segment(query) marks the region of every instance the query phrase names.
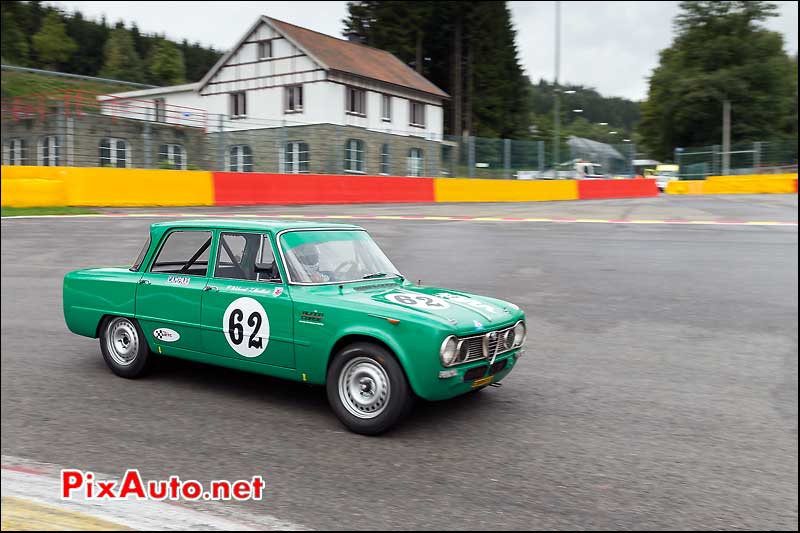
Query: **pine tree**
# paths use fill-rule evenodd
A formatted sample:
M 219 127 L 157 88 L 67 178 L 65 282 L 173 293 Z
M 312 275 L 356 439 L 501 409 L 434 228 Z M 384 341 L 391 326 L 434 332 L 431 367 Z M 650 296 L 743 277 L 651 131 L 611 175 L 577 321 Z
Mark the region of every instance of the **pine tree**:
M 33 37 L 33 44 L 39 60 L 43 65 L 49 68 L 56 68 L 62 64 L 67 62 L 78 47 L 74 40 L 67 35 L 65 25 L 60 14 L 56 11 L 51 11 L 46 16 L 41 28 Z
M 175 85 L 185 83 L 185 67 L 183 55 L 177 45 L 171 41 L 164 39 L 159 39 L 152 48 L 148 60 L 147 68 L 150 82 L 159 85 Z
M 143 82 L 142 67 L 142 62 L 135 50 L 132 38 L 129 31 L 124 28 L 117 27 L 111 33 L 104 47 L 104 63 L 100 75 L 107 78 L 136 82 Z

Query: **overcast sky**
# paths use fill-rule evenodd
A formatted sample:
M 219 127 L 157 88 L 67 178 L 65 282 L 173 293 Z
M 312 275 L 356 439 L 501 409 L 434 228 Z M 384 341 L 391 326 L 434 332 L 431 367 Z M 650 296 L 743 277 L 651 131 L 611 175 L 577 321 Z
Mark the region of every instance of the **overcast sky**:
M 561 5 L 562 35 L 560 82 L 596 87 L 603 95 L 643 99 L 647 90 L 647 78 L 658 62 L 658 51 L 668 46 L 672 38 L 672 21 L 678 10 L 678 1 L 615 2 L 609 1 L 562 1 Z M 318 31 L 340 37 L 346 12 L 346 2 L 330 1 L 193 2 L 147 1 L 128 2 L 80 1 L 49 2 L 69 11 L 80 10 L 86 17 L 97 18 L 105 14 L 110 24 L 123 19 L 129 27 L 134 20 L 143 32 L 164 34 L 173 39 L 195 41 L 224 50 L 230 49 L 261 13 Z M 533 81 L 543 78 L 551 81 L 554 76 L 555 10 L 553 1 L 517 2 L 510 2 L 522 67 Z M 798 51 L 798 3 L 793 1 L 777 2 L 781 15 L 768 23 L 768 28 L 784 33 L 786 49 L 794 55 Z

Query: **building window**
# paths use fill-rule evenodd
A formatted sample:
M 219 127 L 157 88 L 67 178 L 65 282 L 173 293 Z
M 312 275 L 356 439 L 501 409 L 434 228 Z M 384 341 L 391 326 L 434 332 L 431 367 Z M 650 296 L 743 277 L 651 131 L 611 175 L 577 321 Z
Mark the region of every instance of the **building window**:
M 258 59 L 261 60 L 268 59 L 272 58 L 272 41 L 268 40 L 258 42 Z
M 291 113 L 302 112 L 303 108 L 303 89 L 302 85 L 296 85 L 294 86 L 289 86 L 285 88 L 285 113 Z
M 348 114 L 352 114 L 360 116 L 366 116 L 366 90 L 350 87 L 346 87 L 346 111 Z
M 161 168 L 167 168 L 185 170 L 187 165 L 185 150 L 183 146 L 179 144 L 161 144 L 159 150 L 159 161 Z
M 246 92 L 242 91 L 243 92 L 235 92 L 230 94 L 230 117 L 233 119 L 246 117 L 247 111 Z
M 392 110 L 391 106 L 392 102 L 392 96 L 385 94 L 383 94 L 382 97 L 381 114 L 382 120 L 387 122 L 391 122 L 392 116 Z
M 24 165 L 24 159 L 25 141 L 22 139 L 11 139 L 3 144 L 3 165 Z
M 229 171 L 238 172 L 253 172 L 253 160 L 251 148 L 247 145 L 236 145 L 230 147 L 228 151 L 228 156 L 227 167 Z
M 309 173 L 309 148 L 307 143 L 296 141 L 286 143 L 284 158 L 284 172 L 289 173 Z
M 345 171 L 350 172 L 355 172 L 364 173 L 364 142 L 356 139 L 348 139 L 345 145 Z
M 408 163 L 408 176 L 413 176 L 418 177 L 423 175 L 424 167 L 423 151 L 418 148 L 413 148 L 409 150 Z
M 425 127 L 425 104 L 419 102 L 413 101 L 409 101 L 410 109 L 410 126 Z
M 166 122 L 166 106 L 165 99 L 161 98 L 154 99 L 155 122 Z
M 128 144 L 125 140 L 113 138 L 104 138 L 100 140 L 99 149 L 99 162 L 101 167 L 109 167 L 126 168 L 130 166 L 130 160 Z
M 384 143 L 381 148 L 381 155 L 380 174 L 386 175 L 390 174 L 390 148 L 388 143 Z
M 58 136 L 46 136 L 39 139 L 37 157 L 38 165 L 45 166 L 58 166 L 60 153 L 58 140 Z

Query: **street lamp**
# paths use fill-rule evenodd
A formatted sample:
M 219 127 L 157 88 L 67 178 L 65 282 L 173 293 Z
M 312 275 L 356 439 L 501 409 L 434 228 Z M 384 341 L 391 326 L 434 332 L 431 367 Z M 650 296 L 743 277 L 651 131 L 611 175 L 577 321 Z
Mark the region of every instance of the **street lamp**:
M 601 122 L 597 124 L 603 126 L 608 126 L 608 123 L 606 122 Z
M 610 131 L 609 134 L 611 135 L 615 135 L 619 133 L 616 131 Z
M 574 94 L 578 91 L 572 90 L 568 90 L 563 92 L 565 93 L 563 94 Z
M 573 109 L 572 111 L 575 113 L 582 113 L 583 111 L 583 109 Z

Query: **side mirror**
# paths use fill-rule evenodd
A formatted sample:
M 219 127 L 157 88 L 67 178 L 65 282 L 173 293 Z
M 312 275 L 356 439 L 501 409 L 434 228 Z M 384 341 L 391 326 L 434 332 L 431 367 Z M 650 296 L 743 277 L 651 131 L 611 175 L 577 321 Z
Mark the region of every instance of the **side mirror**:
M 256 263 L 254 266 L 255 271 L 258 273 L 272 273 L 274 267 L 274 263 Z

